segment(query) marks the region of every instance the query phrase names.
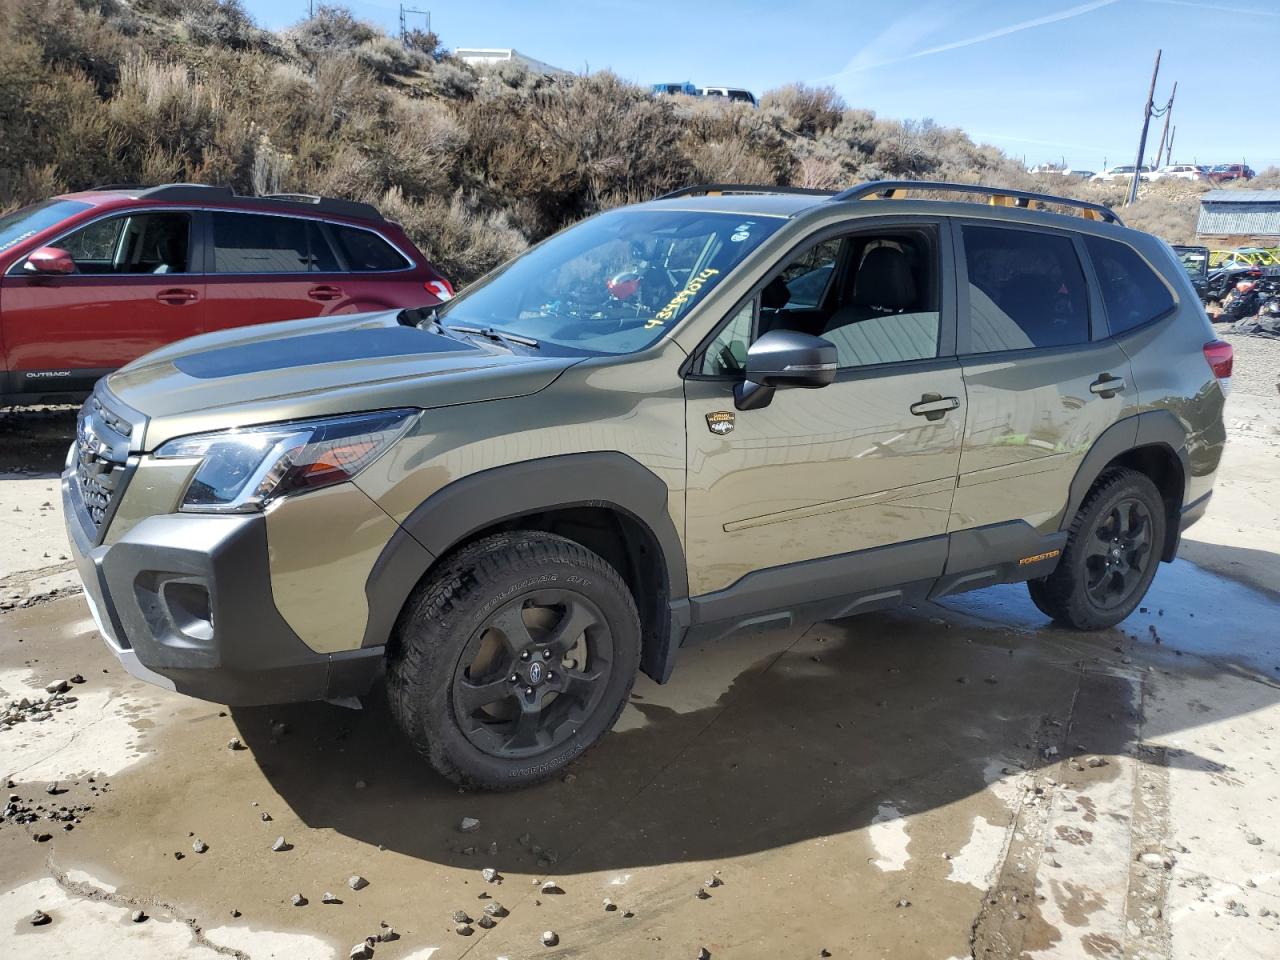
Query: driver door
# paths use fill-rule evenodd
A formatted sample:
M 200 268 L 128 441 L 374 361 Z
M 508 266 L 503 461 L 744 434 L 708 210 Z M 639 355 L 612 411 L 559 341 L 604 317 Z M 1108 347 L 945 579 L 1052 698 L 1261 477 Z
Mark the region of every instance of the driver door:
M 192 273 L 192 213 L 165 212 L 125 214 L 98 220 L 48 244 L 68 250 L 76 266 L 75 274 L 50 276 L 27 274 L 19 263 L 4 279 L 0 300 L 9 363 L 29 392 L 87 391 L 99 377 L 166 343 L 200 332 L 204 308 L 205 277 Z
M 965 413 L 965 390 L 955 355 L 954 283 L 944 223 L 912 221 L 910 226 L 885 223 L 876 229 L 824 238 L 780 264 L 747 303 L 741 304 L 695 356 L 685 381 L 687 450 L 686 546 L 691 596 L 703 595 L 694 620 L 720 619 L 727 610 L 763 609 L 876 587 L 938 577 L 946 560 L 947 520 L 956 483 Z M 779 389 L 765 408 L 741 411 L 734 407 L 734 385 L 750 344 L 765 328 L 802 330 L 833 341 L 841 365 L 835 382 L 818 389 Z M 859 298 L 867 299 L 870 277 L 859 284 L 857 272 L 873 247 L 901 242 L 917 245 L 918 288 L 884 315 L 862 316 Z M 941 414 L 919 412 L 919 404 L 931 394 L 955 403 Z M 776 284 L 777 277 L 795 288 L 796 301 Z

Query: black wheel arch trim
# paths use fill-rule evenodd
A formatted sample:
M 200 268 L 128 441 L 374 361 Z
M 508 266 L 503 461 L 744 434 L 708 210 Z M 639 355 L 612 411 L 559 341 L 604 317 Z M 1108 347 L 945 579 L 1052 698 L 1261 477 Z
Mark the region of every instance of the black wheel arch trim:
M 1187 449 L 1188 433 L 1182 422 L 1168 409 L 1160 409 L 1141 412 L 1116 422 L 1099 435 L 1077 470 L 1070 486 L 1069 494 L 1059 526 L 1059 531 L 1066 531 L 1094 484 L 1111 462 L 1129 452 L 1141 448 L 1151 447 L 1164 448 L 1178 459 L 1182 471 L 1182 490 L 1171 516 L 1162 560 L 1172 560 L 1177 551 L 1179 526 L 1177 519 L 1186 503 L 1191 475 L 1190 459 Z
M 683 545 L 667 506 L 668 488 L 665 482 L 638 461 L 620 452 L 604 451 L 564 454 L 494 467 L 463 477 L 436 491 L 408 515 L 374 564 L 365 584 L 370 613 L 362 645 L 369 648 L 387 643 L 403 605 L 418 582 L 439 558 L 481 531 L 518 518 L 558 510 L 588 507 L 609 509 L 641 525 L 657 547 L 665 582 L 656 634 L 645 638 L 641 670 L 659 682 L 666 682 L 674 665 L 674 657 L 688 623 L 688 579 Z M 638 607 L 647 598 L 637 597 Z

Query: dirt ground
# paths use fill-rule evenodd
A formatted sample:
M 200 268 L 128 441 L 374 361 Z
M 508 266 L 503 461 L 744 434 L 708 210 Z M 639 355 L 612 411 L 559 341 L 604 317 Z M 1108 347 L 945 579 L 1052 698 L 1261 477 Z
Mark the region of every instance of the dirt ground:
M 0 771 L 10 803 L 0 821 L 0 956 L 175 958 L 348 958 L 353 945 L 393 927 L 396 936 L 371 945 L 377 960 L 561 957 L 711 958 L 1147 958 L 1276 957 L 1280 940 L 1280 833 L 1275 736 L 1280 710 L 1280 424 L 1274 355 L 1237 340 L 1237 362 L 1253 392 L 1235 391 L 1229 405 L 1231 442 L 1208 517 L 1189 532 L 1180 560 L 1161 569 L 1145 605 L 1118 630 L 1083 635 L 1050 627 L 1017 585 L 796 631 L 743 635 L 684 652 L 670 685 L 641 680 L 617 730 L 560 782 L 508 796 L 464 793 L 436 778 L 399 739 L 380 696 L 357 712 L 325 704 L 231 710 L 170 694 L 129 679 L 103 647 L 68 568 L 55 477 L 73 420 L 64 410 L 0 419 L 0 709 L 77 677 L 47 718 L 0 727 Z M 495 902 L 498 920 L 457 934 L 456 910 L 478 921 Z M 480 820 L 474 833 L 459 830 L 463 816 Z

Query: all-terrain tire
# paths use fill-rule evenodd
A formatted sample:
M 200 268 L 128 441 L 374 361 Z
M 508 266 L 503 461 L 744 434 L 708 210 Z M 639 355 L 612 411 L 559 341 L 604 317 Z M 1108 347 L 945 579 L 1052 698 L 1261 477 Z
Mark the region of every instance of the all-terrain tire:
M 1046 577 L 1028 581 L 1029 596 L 1039 610 L 1060 624 L 1080 630 L 1097 630 L 1111 627 L 1128 617 L 1143 599 L 1156 573 L 1164 547 L 1167 527 L 1164 502 L 1156 486 L 1145 474 L 1126 468 L 1112 468 L 1099 477 L 1071 523 L 1067 542 L 1057 568 Z M 1088 565 L 1092 542 L 1105 520 L 1119 504 L 1134 501 L 1144 505 L 1151 524 L 1150 541 L 1139 576 L 1128 594 L 1114 606 L 1101 607 L 1086 588 L 1091 575 Z
M 515 531 L 489 536 L 463 548 L 416 588 L 402 611 L 394 631 L 387 674 L 388 699 L 396 721 L 418 752 L 441 774 L 456 783 L 492 790 L 517 789 L 550 779 L 597 742 L 613 726 L 626 703 L 640 663 L 641 629 L 634 598 L 617 571 L 597 554 L 564 537 L 537 531 Z M 601 699 L 564 742 L 551 747 L 542 755 L 515 758 L 498 756 L 479 748 L 465 733 L 456 714 L 453 688 L 461 672 L 460 661 L 472 637 L 482 630 L 493 610 L 526 592 L 550 587 L 576 592 L 599 611 L 611 634 L 611 661 Z

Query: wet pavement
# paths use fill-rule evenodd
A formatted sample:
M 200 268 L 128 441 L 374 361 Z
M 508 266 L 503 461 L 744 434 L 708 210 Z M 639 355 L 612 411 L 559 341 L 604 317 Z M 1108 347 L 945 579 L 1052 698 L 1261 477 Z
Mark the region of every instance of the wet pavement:
M 0 823 L 0 956 L 340 958 L 387 923 L 398 936 L 371 946 L 378 960 L 526 957 L 751 958 L 1273 957 L 1280 938 L 1280 860 L 1274 732 L 1280 713 L 1280 635 L 1273 553 L 1244 538 L 1212 535 L 1189 550 L 1202 562 L 1163 565 L 1143 609 L 1115 630 L 1083 635 L 1050 626 L 1016 585 L 800 630 L 736 635 L 709 647 L 684 650 L 670 685 L 641 680 L 616 730 L 559 781 L 510 795 L 465 793 L 433 775 L 398 735 L 380 695 L 358 712 L 324 704 L 233 710 L 169 694 L 128 678 L 102 645 L 80 596 L 30 586 L 65 575 L 56 558 L 40 559 L 0 580 L 19 600 L 0 613 L 0 703 L 47 698 L 46 685 L 78 676 L 44 720 L 27 719 L 0 734 L 0 774 L 14 800 Z M 0 512 L 42 497 L 62 445 L 48 441 L 0 486 Z M 1242 493 L 1225 486 L 1212 510 L 1243 528 Z M 504 907 L 489 929 L 477 922 L 494 900 Z M 1275 450 L 1259 447 L 1244 468 L 1274 461 Z M 47 552 L 39 529 L 25 536 L 28 551 Z M 474 833 L 458 829 L 464 816 L 480 820 Z M 455 910 L 475 921 L 458 934 Z M 31 925 L 36 908 L 52 920 Z

